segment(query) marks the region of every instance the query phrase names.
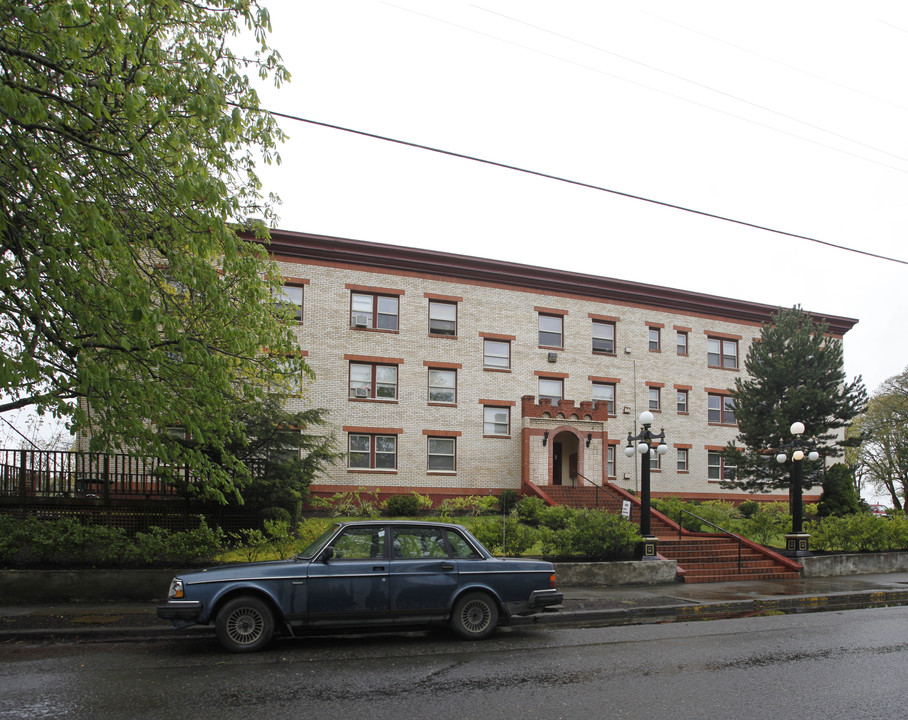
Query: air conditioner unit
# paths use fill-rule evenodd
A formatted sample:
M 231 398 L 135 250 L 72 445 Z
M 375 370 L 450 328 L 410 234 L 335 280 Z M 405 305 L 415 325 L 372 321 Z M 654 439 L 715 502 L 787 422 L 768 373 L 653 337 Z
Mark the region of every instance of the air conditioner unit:
M 354 393 L 355 397 L 360 398 L 369 398 L 369 388 L 365 387 L 358 387 L 354 389 Z
M 547 358 L 549 363 L 553 363 L 557 362 L 557 360 L 558 356 L 556 352 L 548 352 L 548 356 Z
M 631 408 L 628 406 L 624 406 L 623 411 L 624 414 L 630 414 L 631 412 Z
M 353 317 L 353 323 L 352 323 L 354 327 L 368 327 L 368 316 L 364 314 L 354 314 Z

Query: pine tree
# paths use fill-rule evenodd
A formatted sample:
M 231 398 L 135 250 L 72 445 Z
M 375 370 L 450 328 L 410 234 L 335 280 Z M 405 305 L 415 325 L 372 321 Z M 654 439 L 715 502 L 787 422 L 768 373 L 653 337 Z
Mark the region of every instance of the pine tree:
M 866 403 L 867 394 L 860 376 L 846 384 L 841 341 L 829 335 L 826 323 L 816 323 L 808 313 L 795 306 L 791 309 L 779 309 L 770 322 L 763 324 L 760 339 L 751 345 L 744 364 L 747 376 L 736 378 L 732 394 L 739 431 L 736 441 L 727 446 L 723 454 L 727 466 L 735 466 L 734 479 L 723 483 L 723 487 L 741 489 L 750 492 L 767 492 L 789 486 L 789 472 L 774 461 L 775 450 L 792 441 L 790 425 L 798 420 L 805 424 L 802 441 L 815 441 L 822 456 L 815 464 L 805 460 L 803 466 L 803 489 L 822 481 L 823 460 L 841 455 L 837 431 L 862 411 Z

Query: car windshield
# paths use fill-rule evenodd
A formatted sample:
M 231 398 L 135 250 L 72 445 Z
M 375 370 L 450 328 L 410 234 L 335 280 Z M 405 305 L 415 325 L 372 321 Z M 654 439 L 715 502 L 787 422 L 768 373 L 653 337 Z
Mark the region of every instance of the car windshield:
M 314 557 L 324 545 L 329 538 L 336 532 L 339 526 L 338 524 L 334 524 L 323 533 L 307 547 L 299 553 L 296 557 L 300 559 L 310 559 Z

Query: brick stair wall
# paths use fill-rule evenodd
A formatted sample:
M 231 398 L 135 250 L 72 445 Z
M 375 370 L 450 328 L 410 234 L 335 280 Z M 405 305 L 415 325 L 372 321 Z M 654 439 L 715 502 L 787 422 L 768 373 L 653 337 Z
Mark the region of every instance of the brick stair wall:
M 799 577 L 799 570 L 772 555 L 746 545 L 742 547 L 740 569 L 738 562 L 738 543 L 734 539 L 719 535 L 690 534 L 686 532 L 679 538 L 677 525 L 654 513 L 651 518 L 651 529 L 658 538 L 658 552 L 664 557 L 678 561 L 679 573 L 685 583 L 696 583 L 750 580 L 782 579 Z M 617 514 L 621 512 L 623 495 L 632 501 L 630 521 L 640 524 L 640 500 L 618 489 L 611 492 L 601 491 L 594 487 L 550 486 L 545 488 L 545 494 L 556 504 L 578 508 L 589 507 Z

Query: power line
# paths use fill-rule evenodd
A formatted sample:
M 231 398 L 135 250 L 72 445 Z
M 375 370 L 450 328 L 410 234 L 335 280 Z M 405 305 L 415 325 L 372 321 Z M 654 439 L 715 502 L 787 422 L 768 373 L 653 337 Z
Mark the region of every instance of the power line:
M 270 110 L 266 110 L 274 116 L 348 133 L 470 161 L 602 192 L 696 215 L 818 244 L 828 247 L 896 263 L 908 265 L 908 261 L 837 244 L 815 238 L 692 208 L 559 176 L 465 154 L 359 130 Z

